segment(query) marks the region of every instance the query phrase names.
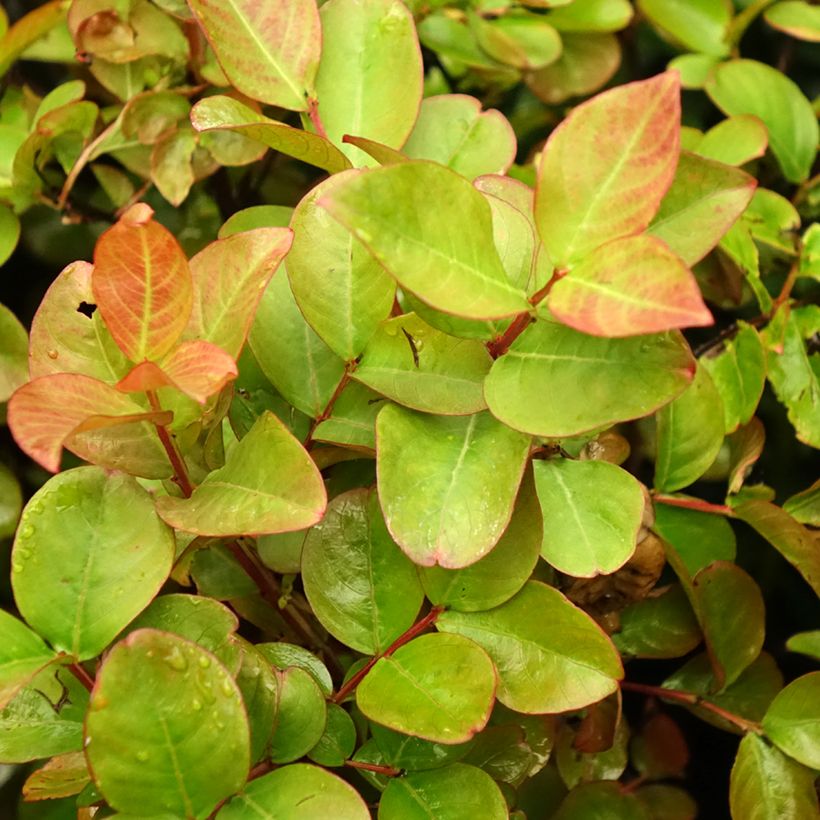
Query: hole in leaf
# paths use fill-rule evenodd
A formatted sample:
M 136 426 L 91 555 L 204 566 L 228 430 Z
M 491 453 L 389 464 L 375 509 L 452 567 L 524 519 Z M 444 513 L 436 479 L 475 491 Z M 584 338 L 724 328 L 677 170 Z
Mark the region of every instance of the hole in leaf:
M 82 301 L 77 308 L 77 311 L 85 316 L 90 319 L 97 308 L 97 304 L 89 303 Z

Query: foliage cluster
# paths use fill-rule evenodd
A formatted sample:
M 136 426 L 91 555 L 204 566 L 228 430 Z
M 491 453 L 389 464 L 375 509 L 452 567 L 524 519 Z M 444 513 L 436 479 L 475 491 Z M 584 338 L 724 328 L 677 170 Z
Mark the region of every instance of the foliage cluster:
M 686 0 L 495 0 L 50 0 L 0 30 L 0 257 L 38 254 L 47 267 L 79 250 L 48 287 L 27 329 L 0 305 L 0 399 L 12 440 L 0 469 L 0 538 L 10 539 L 11 611 L 0 611 L 0 763 L 21 796 L 20 817 L 291 818 L 295 820 L 573 818 L 688 820 L 699 813 L 685 778 L 691 757 L 680 708 L 740 740 L 728 780 L 729 804 L 700 805 L 705 817 L 818 818 L 815 778 L 820 766 L 820 673 L 803 667 L 784 681 L 765 611 L 820 595 L 820 483 L 764 485 L 755 465 L 771 457 L 763 421 L 774 417 L 779 448 L 800 463 L 820 442 L 818 178 L 814 176 L 818 121 L 799 67 L 820 37 L 820 8 L 805 2 Z M 820 660 L 820 630 L 791 635 L 787 650 Z M 769 558 L 743 559 L 738 536 Z M 756 31 L 776 48 L 744 50 Z

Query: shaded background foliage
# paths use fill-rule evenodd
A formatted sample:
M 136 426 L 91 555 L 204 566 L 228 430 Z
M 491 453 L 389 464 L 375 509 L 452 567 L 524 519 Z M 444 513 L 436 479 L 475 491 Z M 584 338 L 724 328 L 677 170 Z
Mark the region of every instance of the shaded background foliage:
M 96 179 L 86 171 L 78 178 L 65 213 L 37 204 L 22 213 L 22 241 L 0 273 L 0 298 L 27 326 L 56 272 L 74 259 L 91 259 L 96 238 L 112 223 L 114 208 L 100 196 Z M 220 226 L 238 210 L 260 204 L 295 206 L 323 174 L 319 170 L 269 151 L 261 161 L 239 168 L 220 168 L 193 186 L 189 195 L 173 206 L 151 185 L 142 198 L 155 209 L 157 220 L 173 231 L 189 256 L 216 238 Z M 423 48 L 428 93 L 467 92 L 480 98 L 485 108 L 498 107 L 513 125 L 519 144 L 514 173 L 531 183 L 529 164 L 551 130 L 581 98 L 571 97 L 548 105 L 514 72 L 456 72 L 445 49 Z M 815 628 L 820 621 L 820 604 L 795 570 L 748 527 L 738 527 L 738 563 L 760 584 L 766 604 L 767 647 L 788 681 L 813 669 L 806 657 L 785 650 L 785 639 L 797 632 Z M 817 479 L 817 457 L 811 448 L 796 439 L 785 410 L 767 386 L 757 414 L 766 429 L 767 444 L 746 483 L 773 486 L 779 504 Z M 735 736 L 719 733 L 682 709 L 673 713 L 691 748 L 684 784 L 708 816 L 720 816 L 727 802 L 728 772 L 737 747 Z M 820 48 L 775 29 L 759 14 L 742 37 L 742 55 L 778 68 L 794 80 L 811 101 L 820 94 Z M 640 12 L 616 34 L 622 55 L 605 88 L 652 76 L 663 71 L 682 51 Z M 88 98 L 111 104 L 113 96 L 92 79 L 85 64 L 61 58 L 52 62 L 45 58 L 19 61 L 6 76 L 6 84 L 29 87 L 39 97 L 73 77 L 88 81 Z M 6 427 L 0 428 L 0 456 L 19 479 L 27 498 L 41 486 L 48 475 L 17 450 Z M 701 90 L 683 92 L 683 124 L 705 131 L 724 117 Z M 740 318 L 754 318 L 759 308 L 751 303 L 741 309 L 714 310 L 716 326 L 685 332 L 694 349 L 711 341 Z M 645 483 L 651 486 L 653 466 L 648 457 L 647 431 L 637 426 L 629 432 L 634 451 L 626 467 Z M 681 665 L 678 660 L 630 662 L 630 680 L 654 682 L 671 674 Z M 796 187 L 784 179 L 769 156 L 755 166 L 760 185 L 792 198 Z M 0 806 L 9 807 L 15 802 L 25 771 L 3 767 Z M 722 475 L 717 470 L 713 480 L 700 480 L 688 490 L 697 497 L 723 503 Z M 765 284 L 776 295 L 789 272 L 786 259 L 766 259 Z M 1 541 L 3 608 L 14 609 L 8 584 L 11 542 Z M 808 304 L 818 299 L 817 281 L 801 280 L 793 294 Z M 32 4 L 11 0 L 5 6 L 11 22 L 31 10 Z M 644 707 L 644 698 L 626 696 L 626 715 L 637 720 Z M 803 209 L 804 228 L 820 209 L 817 188 Z M 410 3 L 419 20 L 442 3 Z M 503 9 L 506 3 L 477 2 L 471 5 L 485 13 Z M 47 817 L 31 807 L 21 810 L 20 817 Z M 736 11 L 762 4 L 742 0 L 736 3 Z M 298 116 L 280 111 L 282 120 L 297 124 Z M 449 9 L 466 9 L 470 4 L 451 3 Z M 809 341 L 809 350 L 816 350 L 817 338 Z

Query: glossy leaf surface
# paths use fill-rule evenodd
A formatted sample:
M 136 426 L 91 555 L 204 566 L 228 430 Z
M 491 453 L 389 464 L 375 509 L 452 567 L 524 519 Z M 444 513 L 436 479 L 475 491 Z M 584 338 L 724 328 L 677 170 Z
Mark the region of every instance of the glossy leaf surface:
M 0 709 L 4 708 L 20 688 L 41 669 L 55 659 L 55 653 L 49 649 L 39 636 L 14 617 L 4 611 L 0 611 L 0 634 L 3 638 L 0 642 Z
M 290 666 L 283 671 L 276 673 L 278 694 L 278 709 L 270 746 L 270 759 L 278 763 L 289 763 L 302 757 L 313 748 L 323 735 L 327 720 L 327 709 L 323 693 L 313 676 L 307 671 L 296 666 Z
M 820 768 L 820 713 L 818 709 L 820 686 L 820 673 L 813 672 L 796 679 L 777 695 L 763 718 L 763 728 L 770 739 L 786 754 L 808 767 L 814 769 Z

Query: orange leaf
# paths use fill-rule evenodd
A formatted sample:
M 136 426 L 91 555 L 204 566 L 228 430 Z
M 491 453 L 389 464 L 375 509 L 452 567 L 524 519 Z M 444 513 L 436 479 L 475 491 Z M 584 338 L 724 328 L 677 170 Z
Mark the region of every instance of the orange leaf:
M 560 268 L 571 265 L 605 242 L 620 237 L 636 234 L 647 227 L 672 181 L 679 156 L 680 101 L 678 73 L 671 71 L 645 81 L 629 83 L 599 95 L 580 105 L 552 132 L 544 149 L 539 167 L 535 212 L 538 230 L 554 264 Z
M 592 252 L 568 274 L 554 285 L 548 298 L 548 306 L 553 315 L 566 325 L 595 336 L 620 337 L 654 333 L 683 327 L 711 325 L 714 320 L 703 302 L 696 280 L 688 268 L 661 240 L 645 235 L 613 240 Z
M 11 397 L 8 404 L 8 424 L 17 443 L 32 459 L 51 472 L 59 471 L 62 445 L 72 434 L 114 425 L 140 421 L 168 422 L 170 414 L 146 412 L 144 408 L 111 386 L 88 376 L 77 374 L 60 373 L 40 377 L 20 387 Z
M 186 339 L 203 339 L 214 344 L 234 357 L 238 357 L 247 337 L 261 296 L 279 264 L 291 247 L 293 233 L 289 228 L 275 227 L 264 227 L 238 233 L 211 243 L 191 259 L 190 266 L 193 279 L 194 295 L 193 310 L 183 336 Z
M 92 285 L 95 300 L 105 323 L 118 346 L 134 362 L 159 359 L 171 349 L 185 327 L 191 313 L 193 297 L 192 280 L 186 257 L 173 235 L 160 224 L 152 220 L 153 211 L 147 205 L 137 204 L 128 210 L 119 221 L 99 238 L 95 249 Z

